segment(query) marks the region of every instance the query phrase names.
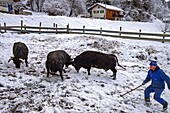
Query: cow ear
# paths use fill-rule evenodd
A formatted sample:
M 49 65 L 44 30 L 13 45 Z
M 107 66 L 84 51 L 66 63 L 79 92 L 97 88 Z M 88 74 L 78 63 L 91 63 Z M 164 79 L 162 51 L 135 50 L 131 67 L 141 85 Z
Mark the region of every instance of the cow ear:
M 8 61 L 8 63 L 12 60 L 13 60 L 14 57 L 11 57 Z
M 24 63 L 24 60 L 21 58 L 19 58 L 19 61 L 21 61 L 21 63 Z

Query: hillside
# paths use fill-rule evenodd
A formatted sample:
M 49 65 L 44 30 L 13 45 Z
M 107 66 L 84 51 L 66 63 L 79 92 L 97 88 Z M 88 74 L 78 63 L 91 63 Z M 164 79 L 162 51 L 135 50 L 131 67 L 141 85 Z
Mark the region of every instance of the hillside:
M 93 5 L 93 4 L 98 2 L 105 3 L 105 1 L 107 2 L 106 3 L 123 9 L 124 11 L 124 20 L 129 21 L 135 21 L 148 22 L 152 22 L 153 18 L 155 18 L 155 17 L 161 20 L 164 16 L 168 16 L 170 12 L 170 1 L 164 0 L 30 0 L 21 0 L 21 3 L 15 5 L 18 6 L 22 6 L 33 11 L 42 12 L 46 12 L 50 15 L 57 16 L 63 16 L 76 17 L 80 14 L 89 12 L 88 11 L 88 8 Z
M 1 53 L 0 58 L 0 113 L 13 113 L 15 112 L 26 113 L 90 113 L 94 112 L 103 113 L 161 113 L 162 106 L 153 99 L 153 95 L 151 95 L 151 100 L 152 104 L 149 106 L 145 105 L 143 97 L 143 90 L 151 83 L 149 83 L 130 93 L 122 97 L 119 96 L 141 84 L 146 76 L 149 66 L 150 60 L 156 58 L 160 67 L 164 70 L 167 75 L 170 75 L 170 43 L 164 43 L 153 41 L 130 40 L 111 37 L 107 37 L 87 35 L 58 34 L 54 35 L 42 34 L 27 34 L 5 33 L 0 35 L 0 49 Z M 91 70 L 91 75 L 87 75 L 87 72 L 83 67 L 78 74 L 72 65 L 69 66 L 64 74 L 64 80 L 63 82 L 59 76 L 53 76 L 47 77 L 46 74 L 45 63 L 47 54 L 51 51 L 63 49 L 70 54 L 72 58 L 87 50 L 99 51 L 105 53 L 113 53 L 119 58 L 119 63 L 128 70 L 123 70 L 120 66 L 115 67 L 118 71 L 116 80 L 112 80 L 111 76 L 112 74 L 111 70 L 105 71 L 101 69 L 93 68 Z M 51 26 L 55 23 L 62 27 L 67 25 L 69 23 L 71 27 L 80 28 L 84 25 L 88 28 L 101 28 L 118 30 L 121 25 L 124 31 L 137 31 L 140 29 L 145 32 L 161 32 L 163 24 L 160 21 L 156 20 L 152 23 L 128 22 L 88 19 L 75 18 L 60 16 L 56 16 L 56 17 L 38 14 L 36 13 L 32 16 L 9 15 L 0 13 L 0 24 L 7 23 L 7 25 L 18 25 L 22 19 L 26 25 L 33 25 L 37 26 L 41 21 L 43 26 Z M 16 69 L 13 62 L 8 63 L 10 56 L 13 56 L 12 51 L 13 43 L 19 41 L 23 42 L 28 46 L 29 50 L 28 67 L 22 64 L 20 69 Z M 170 104 L 170 97 L 167 85 L 162 95 Z M 170 108 L 166 111 L 170 113 Z

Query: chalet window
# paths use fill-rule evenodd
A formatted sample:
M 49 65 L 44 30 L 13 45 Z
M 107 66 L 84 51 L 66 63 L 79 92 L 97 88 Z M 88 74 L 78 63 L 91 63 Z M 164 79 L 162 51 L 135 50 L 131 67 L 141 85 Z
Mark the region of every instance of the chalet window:
M 97 7 L 100 8 L 100 6 Z
M 94 14 L 98 14 L 99 12 L 99 10 L 94 10 L 93 12 Z
M 123 15 L 117 15 L 117 17 L 123 17 Z
M 0 2 L 0 6 L 5 7 L 7 7 L 7 3 L 3 2 Z
M 100 10 L 100 13 L 104 13 L 104 10 Z
M 92 12 L 95 14 L 97 14 L 97 11 L 95 10 Z
M 116 14 L 112 14 L 112 17 L 116 17 L 117 15 Z

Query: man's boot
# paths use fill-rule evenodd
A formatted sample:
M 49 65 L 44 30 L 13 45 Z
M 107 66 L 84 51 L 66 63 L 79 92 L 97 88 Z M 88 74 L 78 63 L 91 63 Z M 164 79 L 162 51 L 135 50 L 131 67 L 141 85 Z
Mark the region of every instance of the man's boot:
M 150 98 L 145 98 L 145 105 L 148 107 L 151 105 Z
M 163 111 L 167 110 L 168 106 L 168 103 L 167 102 L 163 104 L 163 110 L 161 111 Z
M 150 98 L 145 98 L 145 102 L 150 102 Z

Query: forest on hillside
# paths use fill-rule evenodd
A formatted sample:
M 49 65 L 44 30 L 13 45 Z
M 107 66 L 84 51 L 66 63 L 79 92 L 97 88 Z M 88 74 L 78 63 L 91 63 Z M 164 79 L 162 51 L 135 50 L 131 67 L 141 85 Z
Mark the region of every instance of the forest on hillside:
M 97 3 L 105 3 L 109 5 L 113 5 L 117 7 L 122 8 L 124 11 L 124 20 L 127 21 L 134 21 L 149 22 L 153 20 L 155 18 L 157 18 L 161 20 L 166 16 L 169 16 L 170 12 L 170 1 L 166 2 L 165 0 L 21 0 L 21 2 L 16 3 L 16 7 L 23 7 L 30 10 L 40 12 L 45 12 L 49 14 L 49 15 L 58 16 L 64 16 L 75 17 L 83 13 L 88 13 L 88 8 L 94 4 Z

